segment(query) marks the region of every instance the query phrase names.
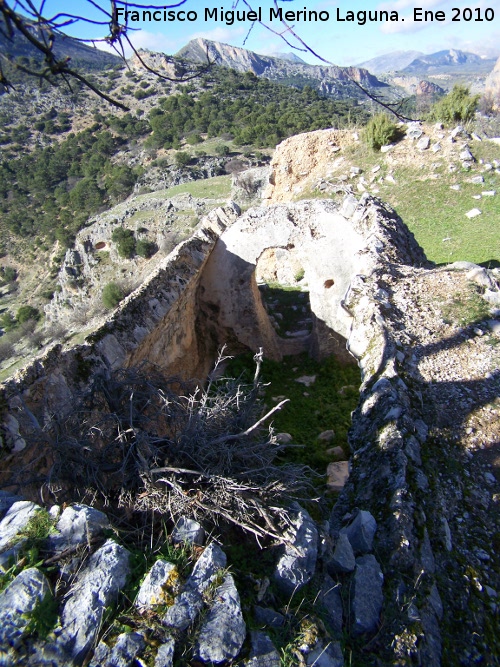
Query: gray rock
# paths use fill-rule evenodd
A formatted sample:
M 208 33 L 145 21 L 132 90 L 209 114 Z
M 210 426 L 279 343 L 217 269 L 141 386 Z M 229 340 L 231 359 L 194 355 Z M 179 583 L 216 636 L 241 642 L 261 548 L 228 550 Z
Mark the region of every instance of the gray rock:
M 163 621 L 168 626 L 180 630 L 185 630 L 194 620 L 203 606 L 203 593 L 216 577 L 219 572 L 226 567 L 227 560 L 225 554 L 216 544 L 212 542 L 204 551 L 198 560 L 181 594 L 177 596 L 172 606 L 168 609 Z
M 254 608 L 254 613 L 255 621 L 260 625 L 268 627 L 277 628 L 282 627 L 285 622 L 285 616 L 275 611 L 274 609 L 261 607 L 255 604 Z
M 495 289 L 496 287 L 495 281 L 490 274 L 486 268 L 478 267 L 467 272 L 466 278 L 484 287 L 491 289 Z
M 246 634 L 246 626 L 244 621 L 238 592 L 231 574 L 227 574 L 222 584 L 216 589 L 212 606 L 205 621 L 202 626 L 196 643 L 195 654 L 205 662 L 213 662 L 218 663 L 235 658 L 239 653 L 244 642 Z
M 109 661 L 111 654 L 111 649 L 104 641 L 100 641 L 95 650 L 91 661 L 88 667 L 106 667 Z
M 418 140 L 418 141 L 416 145 L 417 149 L 423 151 L 428 149 L 430 145 L 430 141 L 429 137 L 423 137 Z
M 345 573 L 354 571 L 356 564 L 354 553 L 348 537 L 346 533 L 340 533 L 339 537 L 335 546 L 333 556 L 328 565 L 329 570 L 335 573 Z
M 169 627 L 181 631 L 185 630 L 193 623 L 203 606 L 203 599 L 201 594 L 196 591 L 190 590 L 186 590 L 176 597 L 173 605 L 168 609 L 163 619 L 163 623 Z
M 155 660 L 154 667 L 172 667 L 173 663 L 175 643 L 173 637 L 168 636 L 164 644 L 159 647 Z
M 453 141 L 454 140 L 458 137 L 468 138 L 468 134 L 465 130 L 461 125 L 457 125 L 450 133 L 450 137 Z
M 144 649 L 146 644 L 143 635 L 136 632 L 120 634 L 112 650 L 109 661 L 109 667 L 130 667 L 135 660 L 135 659 Z
M 21 550 L 24 540 L 16 541 L 17 536 L 26 527 L 37 511 L 42 510 L 39 506 L 32 502 L 28 501 L 18 501 L 12 505 L 0 523 L 0 568 L 2 568 Z
M 2 519 L 11 507 L 15 503 L 22 500 L 22 498 L 13 494 L 9 492 L 0 490 L 0 519 Z
M 369 511 L 360 510 L 353 521 L 346 527 L 341 530 L 340 533 L 346 535 L 356 556 L 358 555 L 370 552 L 373 547 L 373 541 L 377 528 L 376 521 Z
M 186 543 L 194 545 L 203 546 L 205 535 L 205 531 L 201 525 L 196 521 L 185 517 L 181 517 L 178 522 L 173 531 L 172 536 L 174 543 Z
M 468 147 L 465 148 L 460 152 L 459 157 L 461 160 L 466 161 L 471 161 L 474 159 Z
M 280 667 L 281 662 L 280 657 L 277 651 L 268 635 L 262 632 L 254 631 L 251 634 L 251 651 L 248 659 L 243 663 L 245 667 Z
M 323 607 L 327 615 L 327 619 L 330 624 L 336 633 L 341 633 L 343 626 L 343 607 L 341 593 L 341 584 L 336 582 L 328 575 L 326 575 L 320 590 L 318 601 Z
M 317 439 L 323 442 L 331 442 L 335 437 L 335 433 L 332 429 L 324 431 L 323 432 L 319 434 Z
M 129 564 L 130 553 L 110 539 L 101 548 L 92 555 L 86 566 L 77 577 L 75 582 L 70 591 L 61 615 L 62 632 L 59 638 L 58 642 L 71 656 L 76 664 L 81 664 L 92 646 L 97 636 L 106 607 L 113 603 L 124 586 L 130 571 Z
M 374 556 L 370 554 L 356 559 L 356 569 L 354 577 L 354 593 L 352 603 L 353 624 L 352 629 L 353 634 L 358 635 L 369 632 L 374 632 L 377 628 L 383 603 L 383 595 L 382 591 L 383 579 L 383 575 L 379 564 Z
M 484 178 L 482 175 L 478 175 L 471 178 L 470 181 L 473 184 L 480 184 L 484 183 Z
M 428 426 L 423 420 L 417 419 L 413 422 L 416 430 L 417 437 L 421 444 L 423 444 L 426 442 L 428 434 Z
M 177 593 L 176 586 L 178 579 L 178 575 L 177 568 L 171 563 L 164 560 L 158 560 L 154 564 L 141 585 L 134 604 L 140 611 L 150 609 L 157 605 L 171 603 L 171 595 Z
M 291 594 L 296 590 L 308 583 L 314 574 L 318 552 L 318 531 L 310 515 L 298 503 L 294 503 L 292 507 L 296 514 L 293 523 L 293 527 L 288 529 L 286 536 L 292 546 L 286 544 L 284 552 L 278 562 L 274 577 L 279 588 L 286 594 Z
M 0 647 L 17 647 L 29 622 L 29 615 L 46 596 L 51 594 L 49 584 L 44 574 L 35 568 L 30 568 L 21 572 L 7 587 L 0 595 Z
M 49 537 L 48 543 L 48 547 L 50 551 L 58 553 L 75 546 L 88 544 L 91 540 L 100 535 L 106 530 L 111 528 L 108 518 L 105 514 L 91 507 L 83 505 L 76 504 L 65 509 L 62 514 L 56 526 L 57 533 Z
M 422 465 L 421 455 L 420 448 L 420 444 L 417 439 L 413 436 L 409 436 L 406 442 L 405 447 L 405 452 L 409 459 L 418 466 Z
M 494 291 L 487 289 L 486 289 L 483 295 L 483 298 L 488 302 L 494 306 L 500 306 L 500 292 L 498 291 Z M 0 527 L 1 529 L 1 525 L 0 523 Z
M 344 667 L 344 660 L 342 650 L 339 642 L 330 642 L 325 646 L 321 642 L 307 655 L 306 664 L 309 667 Z
M 436 153 L 442 150 L 442 147 L 440 143 L 438 142 L 434 143 L 431 148 L 432 152 Z
M 410 123 L 406 132 L 406 136 L 411 139 L 416 140 L 420 139 L 423 133 L 423 132 L 419 125 L 415 123 Z

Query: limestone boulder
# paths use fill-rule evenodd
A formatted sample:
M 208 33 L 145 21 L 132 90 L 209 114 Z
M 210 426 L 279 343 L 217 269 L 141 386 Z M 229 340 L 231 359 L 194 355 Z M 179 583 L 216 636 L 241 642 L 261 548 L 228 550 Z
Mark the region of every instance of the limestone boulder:
M 238 592 L 231 574 L 226 574 L 221 585 L 216 588 L 212 605 L 206 619 L 202 625 L 194 651 L 205 663 L 220 663 L 234 659 L 239 653 L 246 637 L 246 626 L 244 621 Z
M 296 503 L 293 505 L 292 526 L 287 532 L 286 536 L 290 544 L 286 545 L 283 553 L 278 562 L 274 575 L 275 580 L 279 588 L 286 594 L 291 594 L 309 582 L 314 575 L 318 553 L 318 532 L 314 522 L 306 510 Z

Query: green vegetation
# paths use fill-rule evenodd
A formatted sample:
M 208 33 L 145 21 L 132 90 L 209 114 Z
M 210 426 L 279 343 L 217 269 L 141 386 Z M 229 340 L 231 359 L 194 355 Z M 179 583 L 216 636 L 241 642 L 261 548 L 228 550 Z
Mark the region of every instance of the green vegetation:
M 176 165 L 180 167 L 184 167 L 188 165 L 191 161 L 191 155 L 188 153 L 183 151 L 179 151 L 175 154 L 175 158 L 174 158 Z
M 106 284 L 102 292 L 102 301 L 105 307 L 109 309 L 115 308 L 120 302 L 123 298 L 123 292 L 120 286 L 115 282 L 111 282 Z
M 113 230 L 112 237 L 113 242 L 117 243 L 119 257 L 129 259 L 134 256 L 136 249 L 136 240 L 132 230 L 121 227 L 118 227 Z
M 498 177 L 494 174 L 485 174 L 485 183 L 479 186 L 468 182 L 470 177 L 465 174 L 457 176 L 443 172 L 440 178 L 431 180 L 422 174 L 422 169 L 404 167 L 396 170 L 394 175 L 398 185 L 381 189 L 381 197 L 394 207 L 424 249 L 428 258 L 437 263 L 448 263 L 459 260 L 465 260 L 477 263 L 500 261 L 500 230 L 496 222 L 500 213 L 500 202 L 498 197 L 482 197 L 480 204 L 481 215 L 471 221 L 464 215 L 477 204 L 471 197 L 483 190 L 498 189 Z M 450 185 L 459 181 L 461 187 L 459 191 L 449 189 Z
M 359 396 L 360 373 L 356 365 L 343 365 L 332 356 L 318 363 L 305 354 L 286 357 L 280 362 L 264 360 L 262 371 L 263 382 L 270 384 L 265 387 L 265 402 L 270 408 L 278 402 L 272 399 L 282 395 L 291 400 L 273 418 L 273 426 L 276 432 L 286 432 L 292 435 L 294 444 L 301 447 L 287 449 L 282 460 L 309 465 L 323 475 L 331 458 L 326 453 L 326 448 L 339 445 L 348 451 L 347 433 L 351 423 L 350 412 L 355 409 Z M 227 375 L 237 375 L 242 372 L 250 375 L 252 371 L 252 356 L 248 354 L 239 356 L 232 360 L 227 370 Z M 316 438 L 320 433 L 330 429 L 335 430 L 335 439 L 327 446 Z M 295 380 L 303 375 L 316 376 L 316 380 L 307 388 Z
M 136 253 L 141 257 L 148 259 L 156 252 L 156 244 L 153 242 L 141 239 L 136 242 Z
M 430 260 L 440 264 L 463 260 L 497 267 L 500 260 L 500 228 L 497 223 L 500 213 L 500 176 L 493 170 L 486 172 L 480 167 L 478 171 L 448 171 L 448 161 L 435 157 L 436 164 L 416 165 L 371 151 L 368 147 L 360 142 L 345 149 L 345 156 L 349 163 L 360 167 L 368 174 L 375 165 L 380 166 L 377 177 L 378 198 L 392 206 L 414 235 Z M 478 164 L 480 160 L 491 163 L 498 158 L 498 145 L 488 141 L 476 142 L 470 147 Z M 466 217 L 466 213 L 477 205 L 483 214 L 471 220 Z M 484 191 L 497 191 L 497 196 L 483 196 L 480 201 L 475 201 L 472 197 Z M 301 194 L 301 198 L 330 196 L 316 191 Z M 474 184 L 469 181 L 479 172 L 484 178 L 484 183 Z M 390 171 L 396 183 L 388 182 L 385 178 Z M 452 185 L 459 185 L 460 189 L 450 189 Z
M 9 332 L 15 329 L 17 322 L 13 315 L 8 311 L 1 314 L 0 317 L 0 326 L 5 332 Z
M 481 297 L 481 290 L 477 284 L 471 282 L 468 284 L 467 289 L 456 293 L 450 296 L 449 300 L 441 305 L 441 312 L 445 322 L 455 324 L 461 327 L 465 327 L 471 324 L 491 318 L 489 304 Z
M 431 109 L 429 115 L 429 119 L 441 122 L 449 126 L 459 122 L 466 122 L 472 120 L 479 103 L 481 95 L 470 95 L 468 87 L 459 85 L 455 85 L 452 91 L 435 104 Z
M 44 541 L 47 539 L 54 529 L 55 522 L 46 510 L 40 508 L 32 516 L 23 530 L 18 533 L 17 542 L 22 541 L 21 549 L 16 558 L 15 563 L 11 563 L 0 572 L 0 592 L 24 569 L 36 566 L 40 566 L 43 561 L 39 561 L 39 553 Z
M 160 100 L 160 105 L 151 111 L 149 119 L 153 134 L 145 143 L 152 147 L 177 148 L 182 139 L 190 136 L 205 133 L 210 137 L 220 137 L 224 135 L 232 137 L 235 145 L 245 145 L 274 146 L 283 139 L 297 133 L 334 126 L 343 127 L 354 122 L 363 123 L 369 118 L 364 108 L 352 102 L 330 100 L 323 97 L 309 86 L 299 90 L 258 78 L 250 72 L 240 74 L 231 70 L 215 69 L 211 78 L 207 77 L 201 82 L 205 90 L 197 95 L 184 92 Z
M 397 140 L 401 132 L 397 125 L 390 119 L 388 115 L 384 113 L 380 113 L 370 119 L 367 124 L 363 132 L 363 138 L 366 144 L 371 148 L 375 150 L 379 150 L 383 146 Z
M 19 324 L 25 323 L 29 321 L 36 321 L 40 319 L 40 312 L 35 308 L 31 306 L 27 305 L 25 306 L 21 306 L 18 310 L 16 315 L 16 319 Z
M 231 176 L 219 176 L 212 178 L 203 180 L 191 181 L 175 186 L 161 192 L 161 196 L 167 198 L 186 193 L 190 194 L 194 197 L 199 198 L 209 198 L 219 200 L 223 200 L 230 196 L 231 188 Z
M 13 267 L 10 266 L 0 267 L 0 284 L 7 284 L 16 281 L 17 277 L 18 277 L 17 272 Z

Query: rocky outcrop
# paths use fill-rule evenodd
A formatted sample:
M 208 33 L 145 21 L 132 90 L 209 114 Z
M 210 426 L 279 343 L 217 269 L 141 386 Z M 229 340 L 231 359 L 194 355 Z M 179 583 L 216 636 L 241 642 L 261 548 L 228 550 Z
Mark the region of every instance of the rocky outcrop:
M 251 72 L 257 76 L 264 76 L 271 80 L 279 81 L 292 77 L 297 77 L 319 87 L 324 94 L 337 98 L 349 97 L 359 98 L 364 94 L 351 81 L 355 81 L 365 87 L 372 88 L 380 88 L 388 85 L 381 82 L 367 70 L 359 67 L 317 66 L 275 57 L 260 55 L 245 49 L 205 39 L 200 37 L 192 40 L 176 54 L 177 57 L 201 64 L 207 64 L 207 57 L 210 62 L 242 72 Z
M 489 95 L 492 99 L 497 110 L 499 105 L 500 89 L 500 57 L 496 63 L 493 69 L 486 79 L 485 84 L 485 95 Z
M 318 358 L 334 353 L 345 360 L 345 341 L 349 335 L 352 319 L 344 303 L 345 294 L 356 275 L 368 275 L 374 271 L 379 262 L 390 261 L 421 264 L 426 260 L 413 238 L 403 227 L 393 212 L 374 199 L 365 196 L 360 203 L 353 197 L 347 197 L 340 206 L 329 200 L 319 200 L 251 209 L 222 234 L 204 270 L 200 283 L 199 302 L 206 318 L 205 329 L 212 339 L 235 341 L 256 352 L 261 346 L 268 357 L 279 359 L 288 351 L 289 342 L 278 337 L 263 306 L 257 287 L 260 260 L 272 248 L 281 250 L 274 260 L 283 275 L 288 265 L 292 277 L 296 266 L 302 267 L 308 287 L 313 318 L 313 333 L 303 341 L 305 349 Z

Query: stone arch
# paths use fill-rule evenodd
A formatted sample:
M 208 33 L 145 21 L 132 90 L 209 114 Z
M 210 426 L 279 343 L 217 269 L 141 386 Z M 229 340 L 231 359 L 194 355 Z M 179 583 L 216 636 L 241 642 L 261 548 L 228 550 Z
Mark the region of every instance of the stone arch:
M 300 267 L 309 286 L 311 308 L 313 316 L 313 329 L 308 345 L 310 353 L 318 359 L 333 354 L 346 361 L 351 359 L 345 348 L 351 325 L 351 317 L 341 304 L 354 275 L 358 273 L 362 260 L 361 255 L 366 246 L 366 239 L 332 201 L 306 201 L 297 203 L 253 209 L 239 219 L 221 235 L 203 270 L 198 291 L 198 311 L 203 321 L 203 328 L 212 344 L 228 342 L 256 351 L 262 346 L 267 357 L 278 360 L 284 355 L 296 351 L 297 345 L 280 338 L 276 333 L 263 306 L 256 280 L 259 265 L 264 259 L 267 265 L 264 271 L 285 277 Z

